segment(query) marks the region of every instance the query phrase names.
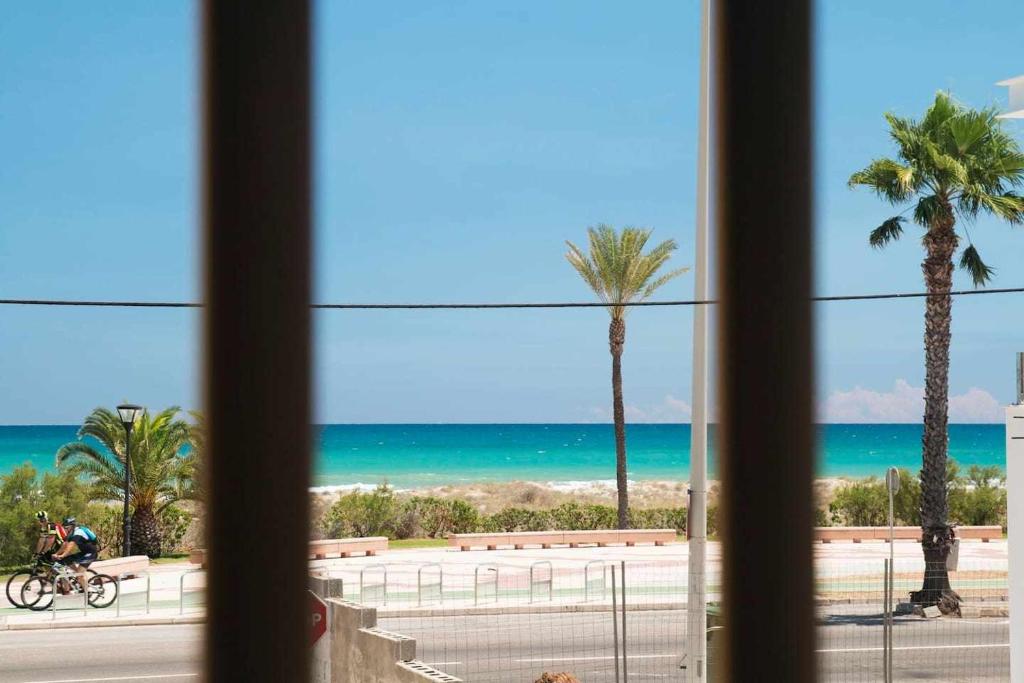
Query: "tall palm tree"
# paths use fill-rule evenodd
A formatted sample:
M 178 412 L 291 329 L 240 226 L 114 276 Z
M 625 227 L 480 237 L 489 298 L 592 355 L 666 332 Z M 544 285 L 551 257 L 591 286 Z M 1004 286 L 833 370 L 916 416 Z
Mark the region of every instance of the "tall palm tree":
M 682 268 L 657 276 L 658 271 L 669 259 L 676 246 L 674 240 L 667 240 L 653 247 L 646 255 L 643 251 L 652 231 L 648 229 L 626 227 L 619 233 L 610 226 L 602 224 L 588 229 L 589 255 L 567 240 L 569 250 L 565 257 L 605 305 L 611 317 L 609 328 L 609 341 L 612 364 L 613 413 L 616 445 L 616 471 L 618 502 L 618 527 L 628 528 L 628 501 L 624 411 L 622 389 L 621 360 L 625 341 L 627 304 L 644 300 L 660 287 L 687 270 Z
M 192 435 L 192 426 L 177 417 L 180 409 L 173 406 L 151 417 L 147 410 L 137 421 L 132 432 L 131 455 L 131 487 L 129 501 L 132 512 L 131 546 L 152 557 L 159 557 L 162 551 L 158 525 L 158 514 L 168 505 L 191 496 L 194 462 L 186 454 Z M 68 467 L 92 480 L 94 496 L 106 500 L 124 500 L 125 430 L 116 412 L 97 407 L 85 420 L 78 433 L 78 440 L 65 444 L 56 452 L 57 467 Z
M 878 249 L 901 237 L 907 213 L 923 229 L 922 242 L 926 254 L 921 266 L 928 295 L 925 306 L 925 409 L 923 423 L 921 486 L 922 547 L 927 568 L 922 589 L 911 594 L 914 602 L 939 605 L 944 611 L 958 611 L 958 598 L 951 588 L 945 566 L 955 536 L 948 522 L 946 475 L 948 436 L 948 382 L 951 317 L 951 299 L 954 259 L 964 240 L 968 246 L 960 251 L 958 266 L 968 273 L 976 287 L 985 285 L 995 272 L 981 258 L 965 226 L 983 213 L 1017 224 L 1024 222 L 1024 199 L 1013 190 L 1024 182 L 1024 156 L 1015 141 L 1005 132 L 993 109 L 973 110 L 953 100 L 948 94 L 940 92 L 919 121 L 885 114 L 896 149 L 896 158 L 879 158 L 851 176 L 849 186 L 866 186 L 893 206 L 907 206 L 903 212 L 888 219 L 870 233 L 869 244 Z

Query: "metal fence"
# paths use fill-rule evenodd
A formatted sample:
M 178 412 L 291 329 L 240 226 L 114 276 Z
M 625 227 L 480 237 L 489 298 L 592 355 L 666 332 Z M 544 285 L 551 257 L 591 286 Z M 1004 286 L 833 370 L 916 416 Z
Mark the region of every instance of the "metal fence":
M 387 586 L 366 595 L 380 610 L 381 627 L 416 638 L 418 659 L 466 681 L 531 683 L 545 673 L 569 672 L 583 681 L 687 680 L 687 568 L 685 562 L 551 559 L 550 563 L 387 565 Z M 928 616 L 909 605 L 910 592 L 922 588 L 924 563 L 898 559 L 892 572 L 892 649 L 886 648 L 886 568 L 883 559 L 820 565 L 816 578 L 819 679 L 825 681 L 886 681 L 886 658 L 891 651 L 892 680 L 1007 681 L 1009 668 L 1006 560 L 998 559 L 964 563 L 949 573 L 950 585 L 961 597 L 961 615 Z M 704 581 L 709 612 L 707 631 L 699 636 L 707 642 L 709 679 L 716 668 L 716 635 L 729 627 L 720 618 L 719 568 L 713 562 Z M 358 570 L 347 570 L 346 597 L 359 602 Z
M 887 602 L 885 578 L 887 561 L 877 560 L 866 562 L 850 562 L 817 571 L 819 680 L 827 681 L 913 681 L 925 679 L 948 681 L 1005 681 L 1009 679 L 1007 568 L 1005 560 L 961 562 L 954 572 L 941 567 L 929 567 L 927 573 L 934 578 L 948 574 L 950 586 L 959 596 L 959 613 L 944 614 L 937 608 L 924 610 L 911 604 L 911 593 L 922 589 L 926 573 L 923 561 L 896 560 L 892 570 L 892 593 Z M 886 613 L 891 605 L 891 638 L 886 639 Z

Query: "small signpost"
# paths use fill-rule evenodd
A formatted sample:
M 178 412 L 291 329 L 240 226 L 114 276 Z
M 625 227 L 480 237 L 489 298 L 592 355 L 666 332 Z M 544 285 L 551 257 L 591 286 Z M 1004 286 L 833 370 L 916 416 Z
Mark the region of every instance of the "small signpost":
M 309 591 L 310 621 L 310 643 L 312 651 L 311 664 L 311 682 L 316 683 L 330 683 L 330 658 L 329 611 L 326 603 L 311 591 Z

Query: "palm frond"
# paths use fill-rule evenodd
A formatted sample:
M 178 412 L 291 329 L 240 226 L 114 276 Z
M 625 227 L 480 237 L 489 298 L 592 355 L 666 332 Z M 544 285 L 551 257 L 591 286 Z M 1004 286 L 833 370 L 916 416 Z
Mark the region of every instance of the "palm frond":
M 907 200 L 912 194 L 915 188 L 915 180 L 916 176 L 912 167 L 897 162 L 891 159 L 883 158 L 874 160 L 864 169 L 851 175 L 848 183 L 851 187 L 858 186 L 865 186 L 872 190 L 880 197 L 892 204 L 897 204 Z
M 626 313 L 625 304 L 646 299 L 659 287 L 681 274 L 685 269 L 658 276 L 658 272 L 669 259 L 677 247 L 674 240 L 665 240 L 644 253 L 651 234 L 650 228 L 625 227 L 618 231 L 605 223 L 588 228 L 588 254 L 571 242 L 567 242 L 568 251 L 565 257 L 606 307 L 613 318 L 622 318 Z
M 193 485 L 195 460 L 186 456 L 195 432 L 193 426 L 178 417 L 181 409 L 172 407 L 155 414 L 144 411 L 133 427 L 131 446 L 132 485 L 129 498 L 136 509 L 156 507 L 171 499 L 180 499 L 177 492 Z M 99 407 L 85 419 L 79 433 L 79 440 L 63 445 L 56 453 L 57 466 L 66 467 L 78 475 L 86 478 L 92 483 L 96 497 L 114 500 L 123 498 L 125 451 L 124 427 L 115 412 Z
M 956 101 L 949 93 L 939 92 L 920 120 L 888 114 L 884 115 L 897 153 L 896 160 L 887 158 L 876 159 L 850 177 L 850 186 L 867 186 L 892 205 L 916 200 L 913 210 L 914 220 L 928 230 L 954 224 L 958 218 L 972 220 L 982 211 L 1013 224 L 1024 223 L 1024 199 L 1014 191 L 1024 185 L 1024 153 L 1013 136 L 1009 134 L 994 108 L 972 109 Z M 870 242 L 876 246 L 891 240 L 896 234 L 890 227 L 874 230 Z
M 919 199 L 914 209 L 914 221 L 926 229 L 932 228 L 931 227 L 944 219 L 950 219 L 949 210 L 941 198 L 935 195 L 927 195 Z
M 869 244 L 874 248 L 881 248 L 890 242 L 895 241 L 902 235 L 903 231 L 902 223 L 906 220 L 901 216 L 895 216 L 885 221 L 871 232 L 869 238 Z
M 982 260 L 974 245 L 970 244 L 963 252 L 959 263 L 959 267 L 969 273 L 975 287 L 980 287 L 988 283 L 994 273 L 994 269 L 986 265 Z

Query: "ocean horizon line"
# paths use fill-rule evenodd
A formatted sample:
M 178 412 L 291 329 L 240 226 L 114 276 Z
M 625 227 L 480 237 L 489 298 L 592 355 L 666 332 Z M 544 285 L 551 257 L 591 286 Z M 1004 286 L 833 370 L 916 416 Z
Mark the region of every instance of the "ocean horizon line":
M 595 421 L 535 422 L 519 421 L 505 422 L 483 421 L 461 422 L 396 422 L 371 421 L 367 422 L 313 422 L 311 426 L 406 426 L 413 427 L 436 426 L 493 426 L 516 425 L 541 426 L 551 425 L 564 426 L 593 426 L 597 425 L 614 426 L 612 422 Z M 923 422 L 892 422 L 886 421 L 866 422 L 816 422 L 811 423 L 816 426 L 869 426 L 878 425 L 901 426 L 921 426 Z M 0 428 L 15 427 L 81 427 L 81 422 L 61 423 L 0 423 Z M 666 426 L 671 425 L 692 426 L 692 422 L 627 422 L 625 426 Z M 1003 422 L 974 421 L 970 422 L 951 422 L 949 426 L 1004 425 Z M 708 426 L 718 426 L 718 422 L 709 422 Z

